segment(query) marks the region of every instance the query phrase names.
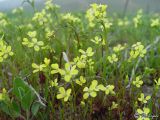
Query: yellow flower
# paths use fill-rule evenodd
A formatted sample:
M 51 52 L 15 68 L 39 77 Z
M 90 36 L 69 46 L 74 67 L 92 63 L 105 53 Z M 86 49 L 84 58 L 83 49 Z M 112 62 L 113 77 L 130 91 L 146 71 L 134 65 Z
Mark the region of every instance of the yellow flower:
M 94 39 L 91 39 L 92 42 L 96 44 L 99 44 L 101 41 L 101 37 L 100 39 L 97 35 Z
M 50 87 L 57 87 L 58 85 L 58 81 L 57 83 L 58 79 L 54 79 L 56 80 L 50 82 Z
M 142 46 L 141 42 L 137 42 L 137 43 L 132 45 L 132 48 L 129 54 L 130 54 L 130 59 L 129 57 L 128 61 L 131 62 L 131 60 L 136 59 L 138 57 L 139 57 L 143 58 L 147 52 L 143 45 Z
M 148 102 L 147 101 L 152 97 L 150 96 L 146 96 L 146 98 L 142 92 L 139 99 L 138 97 L 138 100 L 144 104 Z
M 111 63 L 116 63 L 118 60 L 117 56 L 115 55 L 117 54 L 112 54 L 112 55 L 107 57 L 108 61 Z
M 86 14 L 86 18 L 87 18 L 89 22 L 89 26 L 92 27 L 94 27 L 97 21 L 103 20 L 106 16 L 106 13 L 107 5 L 103 5 L 101 4 L 99 5 L 95 3 L 93 4 L 91 4 L 89 9 L 87 10 Z
M 12 10 L 13 15 L 14 14 L 19 14 L 23 12 L 23 7 L 19 7 Z
M 151 19 L 151 25 L 150 26 L 152 27 L 156 27 L 160 26 L 160 22 L 159 18 L 155 18 L 157 19 Z
M 81 69 L 81 68 L 85 68 L 86 66 L 86 59 L 82 57 L 77 57 L 75 58 L 74 59 L 74 63 L 75 63 L 77 67 Z
M 46 58 L 44 58 L 44 64 L 37 65 L 36 63 L 32 63 L 32 68 L 34 68 L 33 73 L 44 71 L 44 69 L 48 67 L 50 63 L 50 59 Z
M 34 37 L 29 45 L 30 47 L 34 47 L 35 52 L 36 51 L 39 51 L 40 50 L 40 46 L 41 48 L 44 44 L 43 41 L 37 41 L 36 37 L 35 39 Z
M 99 27 L 103 30 L 101 31 L 104 31 L 104 26 L 106 30 L 107 29 L 111 28 L 112 24 L 107 18 L 104 18 L 103 21 L 104 24 Z
M 61 69 L 59 71 L 62 76 L 64 76 L 64 80 L 67 82 L 71 82 L 70 81 L 73 76 L 78 74 L 78 70 L 76 69 L 76 65 L 72 66 L 68 63 L 65 64 L 65 69 L 63 69 L 65 70 Z
M 54 31 L 49 29 L 45 29 L 46 33 L 45 37 L 50 40 L 55 37 L 55 32 Z
M 0 12 L 0 23 L 1 27 L 6 27 L 8 24 L 8 22 L 6 18 L 6 14 Z
M 27 34 L 29 37 L 34 38 L 36 37 L 37 33 L 36 31 L 29 31 Z
M 32 68 L 34 68 L 33 73 L 39 72 L 43 71 L 46 66 L 43 64 L 37 65 L 36 63 L 32 63 Z
M 97 80 L 93 80 L 90 86 L 88 87 L 90 88 L 86 87 L 82 90 L 84 91 L 83 98 L 86 99 L 90 96 L 92 97 L 96 97 L 97 96 L 97 92 L 100 90 L 105 90 L 105 88 L 102 84 L 98 85 L 98 81 Z
M 37 33 L 36 31 L 30 31 L 26 34 L 29 36 L 31 40 L 28 40 L 28 38 L 23 38 L 22 44 L 25 46 L 29 47 L 33 47 L 36 52 L 37 50 L 37 53 L 40 49 L 40 47 L 41 49 L 44 45 L 43 41 L 38 41 L 36 37 Z
M 157 82 L 157 80 L 154 80 L 157 86 L 160 86 L 160 77 Z
M 110 85 L 106 86 L 105 90 L 104 90 L 106 95 L 111 94 L 115 94 L 115 92 L 113 91 L 115 87 L 113 86 L 115 85 Z
M 5 88 L 3 88 L 2 91 L 2 93 L 0 93 L 0 101 L 2 101 L 6 99 L 7 92 Z
M 94 52 L 93 52 L 91 47 L 88 47 L 86 51 L 85 51 L 81 49 L 79 49 L 79 51 L 82 55 L 82 58 L 90 57 L 94 55 Z
M 57 94 L 57 99 L 63 99 L 65 103 L 66 102 L 67 102 L 69 98 L 71 93 L 71 89 L 69 89 L 65 90 L 64 87 L 60 87 L 59 90 L 59 94 Z
M 82 90 L 86 93 L 83 94 L 83 98 L 86 99 L 90 96 L 92 97 L 96 97 L 97 95 L 97 93 L 95 87 L 97 86 L 97 82 L 93 81 L 92 82 L 92 83 L 89 88 L 87 87 L 86 87 Z M 93 83 L 94 82 L 96 83 Z
M 79 23 L 80 21 L 80 19 L 74 16 L 70 13 L 66 13 L 68 14 L 63 14 L 62 16 L 62 20 L 65 20 L 65 23 L 67 21 L 69 23 Z
M 58 64 L 53 64 L 51 65 L 52 71 L 51 69 L 51 74 L 54 74 L 59 73 L 59 69 L 60 71 L 59 66 Z
M 33 17 L 32 20 L 33 21 L 37 24 L 38 22 L 38 25 L 42 26 L 43 25 L 47 23 L 48 22 L 49 22 L 48 18 L 49 19 L 48 17 L 50 16 L 47 16 L 46 11 L 44 8 L 41 12 L 36 12 Z
M 114 102 L 112 102 L 112 106 L 108 109 L 111 110 L 118 108 L 118 104 L 117 104 Z
M 82 76 L 81 75 L 79 80 L 77 79 L 76 78 L 76 83 L 81 86 L 85 83 L 86 83 L 86 79 Z
M 113 47 L 113 51 L 115 52 L 119 52 L 125 49 L 126 45 L 126 43 L 123 47 L 121 44 L 116 45 L 118 46 Z
M 45 57 L 44 62 L 47 68 L 48 65 L 49 67 L 50 61 L 50 59 L 46 58 Z
M 125 26 L 129 25 L 129 22 L 127 18 L 126 17 L 123 19 L 118 19 L 118 24 L 117 22 L 118 26 Z
M 137 79 L 132 82 L 133 84 L 134 85 L 138 88 L 140 88 L 143 83 L 142 79 L 141 81 L 141 76 L 137 76 L 136 78 Z
M 148 116 L 150 112 L 150 109 L 145 107 L 144 106 L 143 110 L 141 109 L 137 109 L 138 117 L 138 119 L 136 120 L 150 120 L 149 116 Z
M 0 41 L 0 62 L 2 62 L 10 56 L 13 56 L 14 52 L 13 54 L 12 50 L 11 46 L 7 46 L 5 42 L 1 40 Z
M 140 25 L 141 24 L 141 20 L 143 11 L 140 9 L 137 13 L 137 14 L 133 19 L 134 24 L 135 28 L 137 28 L 139 24 Z
M 52 0 L 46 0 L 45 5 L 45 9 L 48 10 L 55 10 L 59 8 L 59 6 L 55 4 L 54 5 Z

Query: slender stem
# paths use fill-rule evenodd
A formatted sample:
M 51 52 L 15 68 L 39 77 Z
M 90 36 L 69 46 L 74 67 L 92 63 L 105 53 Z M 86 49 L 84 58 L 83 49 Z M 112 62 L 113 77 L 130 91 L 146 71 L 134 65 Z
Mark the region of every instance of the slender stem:
M 128 8 L 129 0 L 126 0 L 124 9 L 123 13 L 123 17 L 125 17 L 127 9 Z
M 93 98 L 91 98 L 90 105 L 90 114 L 92 114 L 93 108 Z
M 61 51 L 59 62 L 59 68 L 63 67 L 62 66 L 62 61 L 63 53 Z M 59 73 L 58 75 L 58 81 L 62 80 L 61 79 L 61 75 Z
M 63 100 L 62 103 L 62 107 L 64 108 L 60 108 L 60 112 L 61 110 L 60 114 L 61 112 L 61 120 L 64 120 L 64 112 L 65 104 Z
M 101 54 L 102 54 L 102 72 L 105 75 L 106 72 L 105 72 L 103 67 L 105 67 L 107 65 L 105 64 L 106 62 L 103 62 L 103 61 L 105 61 L 105 60 L 103 60 L 104 59 L 104 52 L 106 52 L 107 55 L 107 51 L 108 51 L 107 48 L 108 45 L 106 46 L 106 41 L 107 41 L 107 31 L 105 25 L 103 21 L 101 23 L 103 27 L 103 35 L 102 35 L 102 49 L 101 50 L 102 53 Z M 104 41 L 105 43 L 103 43 Z M 108 44 L 108 43 L 107 43 Z
M 71 83 L 71 84 L 73 92 L 73 97 L 74 95 L 73 99 L 73 103 L 74 113 L 76 110 L 76 95 L 74 86 L 73 79 Z
M 29 120 L 30 118 L 29 119 L 30 115 L 30 113 L 27 109 L 26 114 L 26 120 Z

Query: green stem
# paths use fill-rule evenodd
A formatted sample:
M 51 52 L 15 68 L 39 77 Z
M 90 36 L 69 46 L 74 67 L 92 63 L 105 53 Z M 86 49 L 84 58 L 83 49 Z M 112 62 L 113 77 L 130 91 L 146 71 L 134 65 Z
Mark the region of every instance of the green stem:
M 93 108 L 93 104 L 92 106 L 93 102 L 93 98 L 91 98 L 90 105 L 90 114 L 92 114 Z
M 65 104 L 63 100 L 62 103 L 62 108 L 60 107 L 61 119 L 62 120 L 64 120 L 64 112 Z
M 102 42 L 102 46 L 101 53 L 102 51 L 101 55 L 102 53 L 102 71 L 104 77 L 106 73 L 106 71 L 105 66 L 106 68 L 106 62 L 103 62 L 103 61 L 107 61 L 105 60 L 103 60 L 104 58 L 104 53 L 105 51 L 107 55 L 108 47 L 108 45 L 106 45 L 107 39 L 107 30 L 106 30 L 104 22 L 102 20 L 102 23 L 101 23 L 103 27 L 104 31 L 103 29 Z M 107 44 L 108 44 L 108 43 L 107 42 Z
M 29 119 L 30 115 L 30 114 L 28 110 L 26 112 L 26 120 L 30 120 L 30 117 Z
M 73 107 L 75 113 L 76 111 L 76 95 L 74 86 L 73 79 L 71 83 L 71 84 L 73 92 Z

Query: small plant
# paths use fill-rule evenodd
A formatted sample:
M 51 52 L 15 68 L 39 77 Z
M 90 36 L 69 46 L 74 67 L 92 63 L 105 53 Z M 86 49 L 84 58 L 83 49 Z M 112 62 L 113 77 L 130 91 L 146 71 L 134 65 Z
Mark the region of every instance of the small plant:
M 63 87 L 60 87 L 59 90 L 59 94 L 57 95 L 57 99 L 64 99 L 64 102 L 68 101 L 69 98 L 71 93 L 71 89 L 67 89 L 66 91 Z
M 10 115 L 11 118 L 16 118 L 18 117 L 22 119 L 26 119 L 28 120 L 34 117 L 42 106 L 43 107 L 44 107 L 44 103 L 40 100 L 39 102 L 38 98 L 39 100 L 39 94 L 37 97 L 37 92 L 30 86 L 24 81 L 22 79 L 18 78 L 16 78 L 13 83 L 13 88 L 11 92 L 12 93 L 7 93 L 7 92 L 4 88 L 3 91 L 0 95 L 1 100 L 0 101 L 1 110 L 5 112 L 6 114 Z M 15 98 L 9 98 L 9 94 L 11 94 L 15 96 Z
M 158 37 L 160 29 L 160 20 L 158 15 L 147 15 L 140 9 L 134 17 L 126 16 L 122 18 L 115 14 L 108 14 L 107 5 L 92 3 L 86 12 L 71 13 L 61 13 L 59 6 L 54 4 L 51 0 L 46 0 L 42 10 L 37 10 L 33 0 L 24 0 L 34 9 L 30 16 L 26 16 L 24 7 L 19 7 L 13 10 L 12 13 L 0 13 L 0 84 L 0 119 L 33 120 L 85 120 L 92 120 L 96 119 L 103 120 L 143 120 L 160 119 L 159 115 L 160 111 L 159 107 L 160 101 L 159 95 L 160 81 L 160 38 Z

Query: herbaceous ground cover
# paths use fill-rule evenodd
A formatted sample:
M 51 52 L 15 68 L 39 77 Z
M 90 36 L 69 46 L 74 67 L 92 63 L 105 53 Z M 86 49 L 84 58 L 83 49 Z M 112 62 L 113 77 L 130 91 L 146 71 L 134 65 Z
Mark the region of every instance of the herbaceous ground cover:
M 160 78 L 160 19 L 159 14 L 145 15 L 141 9 L 132 16 L 120 17 L 117 13 L 109 17 L 107 10 L 107 5 L 92 3 L 85 13 L 61 13 L 59 6 L 54 4 L 51 0 L 46 1 L 44 9 L 38 11 L 34 6 L 34 2 L 28 1 L 33 10 L 33 14 L 26 17 L 22 7 L 15 9 L 10 14 L 0 13 L 0 90 L 0 118 L 4 120 L 16 119 L 25 120 L 60 120 L 82 120 L 92 120 L 96 119 L 103 120 L 160 120 L 160 100 L 159 96 Z

